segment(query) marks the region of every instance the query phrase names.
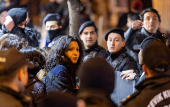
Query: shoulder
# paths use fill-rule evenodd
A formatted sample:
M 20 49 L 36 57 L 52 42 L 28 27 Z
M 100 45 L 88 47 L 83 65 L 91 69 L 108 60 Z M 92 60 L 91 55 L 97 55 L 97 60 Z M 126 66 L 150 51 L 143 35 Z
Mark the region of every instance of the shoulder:
M 22 107 L 22 105 L 20 101 L 18 100 L 13 96 L 9 94 L 2 92 L 0 92 L 0 97 L 1 95 L 0 99 L 0 103 L 2 107 Z M 9 103 L 8 104 L 8 102 L 9 102 Z
M 53 69 L 49 72 L 57 76 L 63 76 L 68 73 L 68 70 L 65 66 L 61 65 L 57 65 L 56 67 L 52 68 Z
M 106 50 L 102 47 L 103 46 L 98 45 L 96 48 L 100 51 Z
M 128 97 L 124 99 L 123 99 L 121 103 L 123 105 L 121 106 L 126 106 L 126 103 L 127 105 L 130 101 L 132 103 L 134 98 L 138 96 L 140 93 L 139 91 L 135 92 L 134 94 L 126 96 Z

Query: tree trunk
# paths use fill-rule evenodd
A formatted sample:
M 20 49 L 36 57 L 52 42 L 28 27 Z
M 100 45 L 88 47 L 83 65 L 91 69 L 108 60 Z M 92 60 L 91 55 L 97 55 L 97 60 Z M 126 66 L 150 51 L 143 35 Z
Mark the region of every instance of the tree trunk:
M 83 3 L 79 0 L 69 0 L 67 1 L 69 13 L 69 35 L 74 36 L 78 36 L 78 33 L 80 25 L 80 19 L 79 10 L 80 12 L 83 8 L 85 4 L 86 3 Z

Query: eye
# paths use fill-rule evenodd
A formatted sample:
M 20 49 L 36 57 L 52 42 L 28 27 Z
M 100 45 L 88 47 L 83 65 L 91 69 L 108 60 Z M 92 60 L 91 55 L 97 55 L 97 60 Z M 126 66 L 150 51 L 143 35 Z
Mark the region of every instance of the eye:
M 85 35 L 88 35 L 88 32 L 84 32 Z
M 91 32 L 91 34 L 95 34 L 95 32 Z
M 74 48 L 69 48 L 68 51 L 72 51 L 73 49 Z
M 117 39 L 114 41 L 118 42 L 120 40 Z

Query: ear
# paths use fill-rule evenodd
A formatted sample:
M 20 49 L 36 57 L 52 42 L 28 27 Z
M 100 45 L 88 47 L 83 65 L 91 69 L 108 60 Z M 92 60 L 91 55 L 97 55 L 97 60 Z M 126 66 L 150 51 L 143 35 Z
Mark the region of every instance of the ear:
M 124 47 L 126 43 L 124 40 L 122 43 L 122 47 Z
M 22 81 L 23 69 L 20 69 L 18 73 L 17 72 L 18 80 L 21 81 Z
M 59 28 L 62 28 L 62 26 L 59 26 Z
M 145 76 L 148 77 L 149 73 L 148 75 L 148 69 L 146 65 L 144 64 L 143 63 L 142 68 L 143 72 L 145 72 Z
M 161 23 L 160 21 L 159 24 L 159 28 L 161 24 Z
M 82 34 L 79 35 L 79 36 L 82 41 Z

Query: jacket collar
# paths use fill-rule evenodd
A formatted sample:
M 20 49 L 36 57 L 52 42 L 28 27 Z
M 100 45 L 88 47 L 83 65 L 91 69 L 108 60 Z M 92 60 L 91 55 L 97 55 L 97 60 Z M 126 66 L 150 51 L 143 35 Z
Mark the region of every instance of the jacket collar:
M 110 53 L 109 51 L 111 59 L 113 60 L 117 58 L 117 56 L 118 58 L 120 54 L 121 56 L 121 54 L 126 52 L 127 50 L 124 46 L 121 50 L 115 53 Z
M 141 30 L 142 35 L 146 35 L 147 37 L 151 35 L 152 34 L 154 33 L 149 33 L 143 26 Z M 161 32 L 157 30 L 157 33 L 159 33 Z
M 94 48 L 98 47 L 98 42 L 96 40 L 95 44 L 88 49 L 83 50 L 86 51 L 84 52 L 88 54 L 89 53 L 93 50 L 94 50 Z

